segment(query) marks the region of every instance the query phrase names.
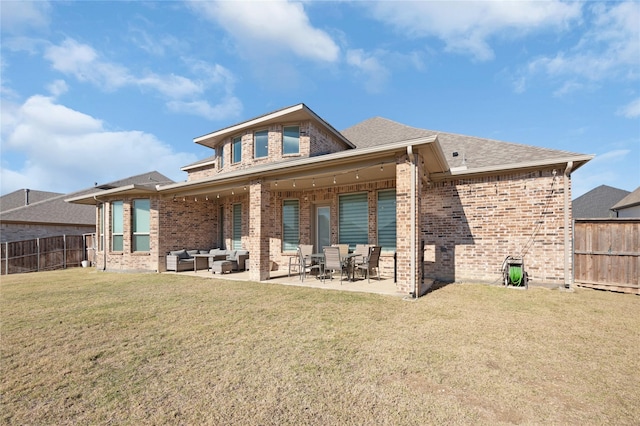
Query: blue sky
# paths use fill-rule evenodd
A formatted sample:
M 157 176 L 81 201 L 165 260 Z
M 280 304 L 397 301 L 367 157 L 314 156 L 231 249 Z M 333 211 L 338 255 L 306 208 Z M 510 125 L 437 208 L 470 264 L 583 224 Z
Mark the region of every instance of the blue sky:
M 1 1 L 0 5 L 1 27 L 1 194 L 22 188 L 69 192 L 156 169 L 178 182 L 187 179 L 180 167 L 214 154 L 193 142 L 193 138 L 301 101 L 339 130 L 378 115 L 411 126 L 597 155 L 595 159 L 573 174 L 573 198 L 602 184 L 631 191 L 640 185 L 640 3 L 636 2 L 485 1 L 465 2 L 205 2 L 175 1 L 145 2 Z

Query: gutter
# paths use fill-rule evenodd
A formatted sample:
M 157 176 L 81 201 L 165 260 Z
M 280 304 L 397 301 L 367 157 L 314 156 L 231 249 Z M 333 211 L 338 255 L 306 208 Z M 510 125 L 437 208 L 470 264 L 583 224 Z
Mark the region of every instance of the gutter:
M 569 232 L 569 185 L 570 177 L 573 167 L 573 161 L 568 161 L 563 175 L 564 199 L 564 274 L 565 288 L 570 288 L 573 282 L 570 275 L 569 269 L 569 265 L 571 262 L 573 271 L 572 250 Z M 573 235 L 573 228 L 572 233 Z

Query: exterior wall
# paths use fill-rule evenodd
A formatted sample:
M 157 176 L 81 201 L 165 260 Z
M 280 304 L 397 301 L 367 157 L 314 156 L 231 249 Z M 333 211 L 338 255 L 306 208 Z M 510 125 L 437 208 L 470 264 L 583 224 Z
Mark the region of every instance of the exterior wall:
M 315 125 L 310 120 L 300 123 L 285 123 L 264 127 L 258 127 L 250 129 L 226 139 L 223 143 L 224 166 L 221 170 L 218 163 L 189 170 L 187 180 L 191 181 L 213 176 L 218 173 L 244 169 L 257 165 L 276 162 L 286 159 L 300 157 L 307 157 L 337 152 L 346 149 L 344 144 L 322 128 Z M 282 135 L 283 127 L 290 125 L 300 125 L 300 152 L 296 154 L 282 155 Z M 268 157 L 254 158 L 254 132 L 268 130 Z M 242 160 L 238 163 L 231 163 L 233 138 L 242 137 Z
M 217 165 L 209 165 L 201 167 L 196 168 L 188 170 L 187 181 L 192 181 L 206 178 L 214 176 L 218 173 L 218 169 Z
M 640 204 L 639 206 L 635 206 L 622 209 L 621 209 L 617 211 L 618 215 L 617 217 L 622 218 L 640 218 Z
M 162 271 L 166 270 L 166 254 L 170 251 L 184 248 L 191 249 L 209 249 L 214 247 L 217 236 L 217 230 L 216 211 L 212 202 L 197 202 L 193 199 L 162 200 L 151 198 L 150 225 L 150 252 L 131 252 L 131 205 L 133 198 L 123 200 L 124 219 L 124 237 L 123 252 L 113 252 L 109 249 L 111 245 L 111 202 L 106 203 L 107 215 L 105 219 L 105 241 L 107 265 L 107 270 L 125 270 Z M 98 251 L 96 256 L 98 269 L 103 268 L 105 252 Z
M 377 191 L 395 188 L 395 179 L 377 182 L 367 182 L 349 185 L 338 185 L 333 187 L 302 191 L 284 190 L 271 190 L 269 227 L 272 231 L 268 234 L 271 264 L 272 270 L 287 270 L 290 258 L 296 255 L 296 251 L 284 251 L 282 247 L 283 226 L 282 221 L 282 207 L 284 199 L 298 199 L 300 203 L 300 244 L 312 244 L 314 239 L 314 210 L 316 206 L 329 206 L 331 217 L 331 244 L 338 243 L 339 239 L 338 230 L 338 195 L 360 192 L 368 192 L 369 208 L 368 222 L 369 232 L 369 244 L 373 245 L 377 243 Z M 380 259 L 380 271 L 383 277 L 394 278 L 394 252 L 382 252 Z
M 425 276 L 446 281 L 483 281 L 500 283 L 502 278 L 501 266 L 507 255 L 515 256 L 525 252 L 525 269 L 532 283 L 556 285 L 564 285 L 564 191 L 561 171 L 554 177 L 552 169 L 539 171 L 433 183 L 423 191 L 421 210 L 426 213 L 421 237 L 425 244 Z
M 56 236 L 69 235 L 81 235 L 95 232 L 95 225 L 83 226 L 57 225 L 18 223 L 10 223 L 2 222 L 0 225 L 0 243 L 26 240 Z

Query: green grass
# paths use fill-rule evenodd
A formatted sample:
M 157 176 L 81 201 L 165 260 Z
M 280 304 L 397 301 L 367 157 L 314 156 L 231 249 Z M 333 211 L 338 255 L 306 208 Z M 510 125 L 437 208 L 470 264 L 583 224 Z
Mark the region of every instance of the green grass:
M 255 283 L 206 279 L 168 274 L 113 274 L 84 269 L 2 276 L 0 307 L 1 311 L 2 424 L 215 424 L 272 425 L 293 424 L 377 424 L 381 425 L 461 423 L 486 424 L 636 424 L 639 418 L 640 300 L 637 296 L 587 290 L 572 292 L 531 288 L 526 291 L 486 285 L 448 285 L 412 303 L 392 297 Z

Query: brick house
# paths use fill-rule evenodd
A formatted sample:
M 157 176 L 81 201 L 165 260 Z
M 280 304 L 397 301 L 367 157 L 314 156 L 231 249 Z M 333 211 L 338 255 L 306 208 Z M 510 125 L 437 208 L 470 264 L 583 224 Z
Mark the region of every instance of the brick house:
M 447 281 L 478 280 L 491 282 L 501 278 L 501 265 L 506 255 L 525 254 L 531 283 L 566 285 L 571 283 L 571 173 L 593 157 L 586 155 L 414 128 L 376 116 L 339 132 L 305 105 L 298 104 L 195 138 L 194 142 L 214 149 L 216 155 L 182 168 L 188 174 L 185 182 L 154 186 L 130 185 L 67 200 L 76 203 L 97 205 L 97 234 L 102 236 L 97 265 L 99 269 L 165 271 L 165 254 L 174 249 L 219 247 L 250 250 L 249 271 L 251 280 L 268 280 L 272 270 L 285 268 L 299 243 L 313 244 L 317 251 L 330 243 L 367 243 L 383 246 L 380 263 L 382 276 L 395 276 L 397 291 L 420 295 L 427 290 L 423 277 Z

